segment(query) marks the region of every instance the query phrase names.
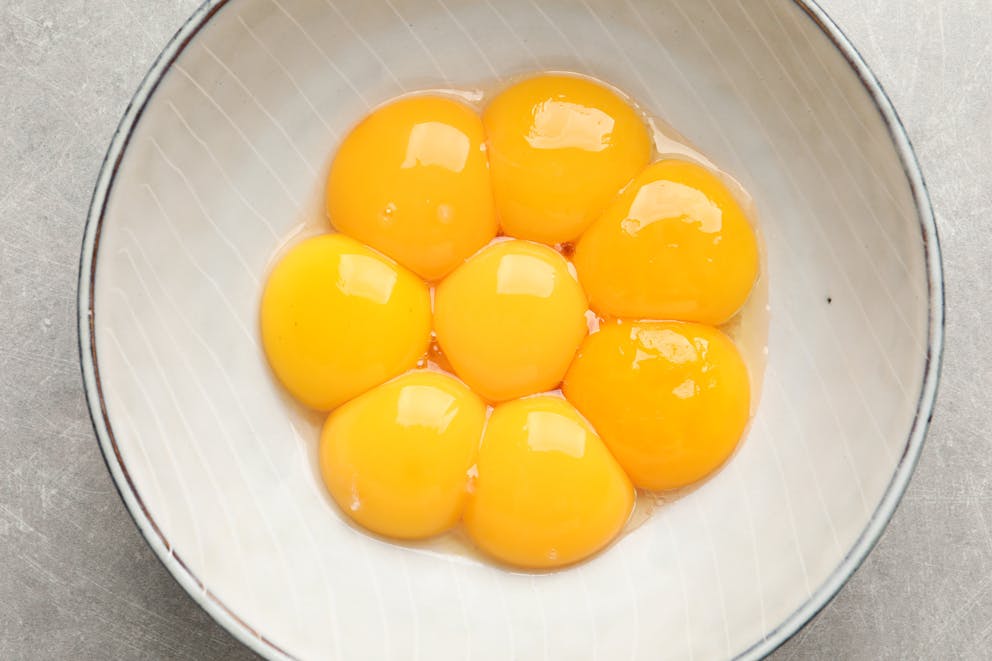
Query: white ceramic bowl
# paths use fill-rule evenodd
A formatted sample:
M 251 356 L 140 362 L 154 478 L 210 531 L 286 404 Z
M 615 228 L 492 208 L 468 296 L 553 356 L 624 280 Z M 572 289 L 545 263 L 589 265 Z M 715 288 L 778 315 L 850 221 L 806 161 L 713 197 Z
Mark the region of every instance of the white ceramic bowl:
M 272 658 L 577 659 L 758 658 L 782 642 L 831 597 L 873 546 L 905 487 L 920 450 L 936 387 L 943 318 L 939 254 L 933 219 L 916 161 L 894 112 L 864 63 L 828 18 L 812 3 L 789 0 L 550 0 L 209 0 L 178 33 L 142 83 L 109 149 L 86 228 L 79 292 L 82 366 L 94 425 L 113 477 L 144 536 L 174 576 L 213 617 L 252 649 Z M 319 218 L 325 173 L 338 139 L 369 107 L 411 88 L 467 86 L 537 69 L 573 69 L 612 82 L 673 125 L 751 191 L 759 209 L 767 250 L 771 319 L 767 370 L 760 408 L 750 434 L 728 467 L 599 556 L 571 570 L 545 575 L 520 575 L 461 557 L 390 545 L 347 526 L 324 493 L 314 467 L 315 437 L 299 426 L 268 374 L 255 327 L 261 280 L 275 247 L 301 220 Z

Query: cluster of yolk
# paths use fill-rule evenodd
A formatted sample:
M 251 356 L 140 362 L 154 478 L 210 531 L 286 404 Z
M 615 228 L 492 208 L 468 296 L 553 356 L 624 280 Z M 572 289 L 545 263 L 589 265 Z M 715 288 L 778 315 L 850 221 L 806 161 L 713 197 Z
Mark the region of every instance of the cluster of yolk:
M 403 98 L 373 112 L 345 138 L 330 168 L 326 200 L 334 232 L 305 240 L 282 257 L 268 279 L 261 305 L 261 335 L 270 366 L 287 391 L 306 406 L 329 413 L 319 441 L 319 467 L 329 493 L 345 513 L 370 531 L 397 539 L 424 539 L 461 523 L 477 547 L 499 561 L 524 568 L 552 568 L 574 563 L 600 550 L 619 534 L 632 510 L 637 489 L 675 489 L 705 477 L 728 458 L 743 433 L 750 411 L 749 374 L 733 342 L 716 327 L 734 317 L 748 297 L 759 269 L 756 239 L 741 207 L 716 175 L 686 160 L 651 162 L 652 142 L 644 119 L 618 94 L 588 78 L 541 74 L 497 93 L 481 114 L 453 98 L 426 95 Z

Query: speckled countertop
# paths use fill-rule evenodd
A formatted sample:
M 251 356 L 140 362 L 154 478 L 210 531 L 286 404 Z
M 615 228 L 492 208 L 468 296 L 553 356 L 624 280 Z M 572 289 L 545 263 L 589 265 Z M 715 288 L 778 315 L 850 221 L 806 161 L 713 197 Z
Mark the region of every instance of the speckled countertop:
M 94 439 L 83 396 L 76 346 L 76 276 L 80 241 L 92 186 L 110 137 L 135 87 L 159 50 L 199 0 L 1 0 L 0 17 L 0 659 L 70 659 L 248 658 L 252 656 L 193 603 L 160 565 L 135 528 L 116 493 Z M 889 93 L 915 145 L 933 199 L 943 247 L 947 298 L 947 337 L 943 378 L 931 431 L 917 472 L 899 509 L 878 547 L 834 601 L 776 654 L 775 658 L 903 659 L 908 658 L 988 658 L 992 645 L 992 352 L 985 321 L 992 319 L 992 100 L 992 0 L 820 0 L 861 51 Z

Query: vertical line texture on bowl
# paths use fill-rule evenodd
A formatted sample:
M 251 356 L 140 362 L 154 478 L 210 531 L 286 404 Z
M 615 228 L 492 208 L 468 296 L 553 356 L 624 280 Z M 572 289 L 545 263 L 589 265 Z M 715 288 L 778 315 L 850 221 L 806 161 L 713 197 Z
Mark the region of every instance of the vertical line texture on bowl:
M 86 397 L 96 436 L 117 488 L 134 521 L 162 563 L 200 606 L 238 639 L 258 653 L 271 658 L 291 658 L 291 654 L 250 625 L 207 588 L 173 546 L 140 497 L 120 451 L 106 404 L 96 349 L 94 305 L 96 266 L 108 202 L 120 167 L 134 131 L 148 103 L 177 58 L 208 23 L 231 0 L 206 0 L 174 35 L 141 82 L 115 132 L 96 183 L 86 223 L 82 245 L 78 289 L 79 350 Z M 883 89 L 851 42 L 813 0 L 789 0 L 804 11 L 846 60 L 873 101 L 899 157 L 915 206 L 924 251 L 927 282 L 928 320 L 925 365 L 914 418 L 895 471 L 870 519 L 842 560 L 821 584 L 817 585 L 803 605 L 737 656 L 742 659 L 758 659 L 773 651 L 825 606 L 862 562 L 878 540 L 898 504 L 918 460 L 934 405 L 943 344 L 944 300 L 939 242 L 935 222 L 923 177 L 906 132 Z

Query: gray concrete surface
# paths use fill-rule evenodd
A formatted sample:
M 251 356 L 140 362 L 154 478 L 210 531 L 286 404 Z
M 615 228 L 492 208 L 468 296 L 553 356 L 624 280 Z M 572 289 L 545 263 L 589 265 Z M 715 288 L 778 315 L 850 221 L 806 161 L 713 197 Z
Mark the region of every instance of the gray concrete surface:
M 158 51 L 196 5 L 195 0 L 0 0 L 0 659 L 241 659 L 253 656 L 200 611 L 159 564 L 134 527 L 114 489 L 96 445 L 84 403 L 76 349 L 75 296 L 78 251 L 90 192 L 109 139 L 135 87 Z M 992 323 L 992 47 L 992 0 L 821 0 L 876 71 L 901 114 L 923 165 L 937 214 L 945 258 L 948 322 L 944 372 L 936 414 L 918 471 L 899 510 L 876 550 L 832 603 L 777 653 L 775 659 L 842 659 L 981 658 L 992 656 L 992 531 L 992 353 L 986 321 Z

